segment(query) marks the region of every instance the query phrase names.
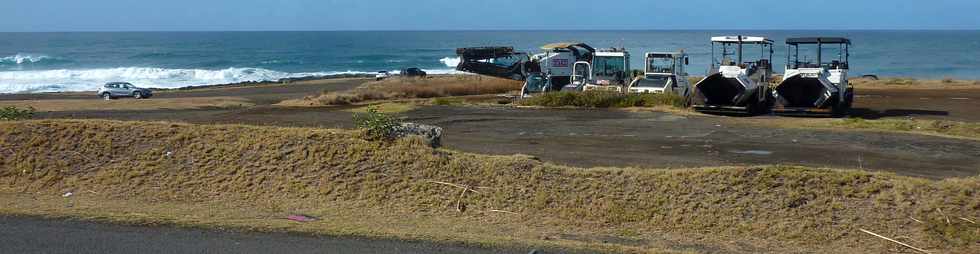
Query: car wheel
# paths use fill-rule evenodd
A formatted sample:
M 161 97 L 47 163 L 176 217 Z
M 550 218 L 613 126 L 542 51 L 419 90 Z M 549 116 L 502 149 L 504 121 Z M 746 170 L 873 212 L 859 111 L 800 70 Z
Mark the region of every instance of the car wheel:
M 109 93 L 104 93 L 100 96 L 105 100 L 111 100 L 112 98 L 111 94 Z
M 133 95 L 134 98 L 137 99 L 142 99 L 144 98 L 142 92 L 134 92 Z

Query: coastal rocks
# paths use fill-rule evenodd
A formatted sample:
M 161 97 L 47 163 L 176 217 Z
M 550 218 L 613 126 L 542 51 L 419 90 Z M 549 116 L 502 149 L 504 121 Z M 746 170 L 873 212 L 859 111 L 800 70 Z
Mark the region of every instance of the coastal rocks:
M 412 136 L 419 136 L 423 138 L 428 145 L 434 148 L 437 148 L 441 146 L 441 139 L 443 131 L 441 127 L 430 125 L 411 123 L 403 123 L 395 128 L 393 135 L 396 138 L 402 138 Z

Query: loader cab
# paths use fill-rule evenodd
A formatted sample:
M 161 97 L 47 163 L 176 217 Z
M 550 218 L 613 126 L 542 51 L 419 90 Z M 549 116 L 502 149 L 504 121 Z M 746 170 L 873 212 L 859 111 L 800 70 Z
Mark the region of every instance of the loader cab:
M 679 52 L 652 52 L 646 53 L 645 62 L 646 63 L 644 75 L 636 78 L 630 84 L 627 91 L 631 93 L 673 93 L 686 98 L 690 93 L 690 84 L 686 70 L 689 60 L 688 55 L 683 51 Z
M 588 62 L 584 61 L 575 62 L 572 66 L 572 72 L 570 76 L 570 82 L 561 89 L 563 91 L 581 91 L 585 90 L 585 85 L 592 83 L 593 79 L 592 65 Z
M 548 75 L 541 73 L 533 73 L 529 74 L 522 88 L 521 95 L 522 98 L 527 98 L 536 96 L 540 94 L 552 91 L 554 89 L 551 85 L 550 81 L 551 79 Z
M 630 54 L 623 49 L 612 49 L 614 50 L 596 52 L 593 60 L 591 64 L 592 70 L 592 79 L 594 79 L 596 83 L 608 85 L 617 85 L 621 86 L 625 85 L 632 80 L 632 74 L 630 66 Z
M 583 69 L 588 72 L 588 76 L 579 86 L 581 91 L 588 91 L 593 90 L 617 92 L 622 92 L 629 84 L 632 79 L 632 72 L 630 68 L 630 54 L 623 49 L 614 49 L 596 52 L 592 62 L 587 65 L 576 63 L 576 70 Z

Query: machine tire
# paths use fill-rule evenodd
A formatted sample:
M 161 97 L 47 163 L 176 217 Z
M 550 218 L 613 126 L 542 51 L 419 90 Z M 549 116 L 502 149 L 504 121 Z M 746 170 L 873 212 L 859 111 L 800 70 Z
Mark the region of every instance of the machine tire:
M 133 97 L 136 99 L 144 99 L 143 93 L 138 91 L 133 93 Z
M 101 97 L 105 100 L 112 100 L 113 98 L 110 93 L 106 92 L 104 93 L 103 93 L 99 96 Z

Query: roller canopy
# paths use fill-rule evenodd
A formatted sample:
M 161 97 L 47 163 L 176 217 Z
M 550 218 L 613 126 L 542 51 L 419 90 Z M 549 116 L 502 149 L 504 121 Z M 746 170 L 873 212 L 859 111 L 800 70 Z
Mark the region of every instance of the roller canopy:
M 846 44 L 850 45 L 852 43 L 849 39 L 841 37 L 802 37 L 798 38 L 787 38 L 786 43 L 791 45 L 808 44 L 816 44 L 820 43 L 827 44 Z

